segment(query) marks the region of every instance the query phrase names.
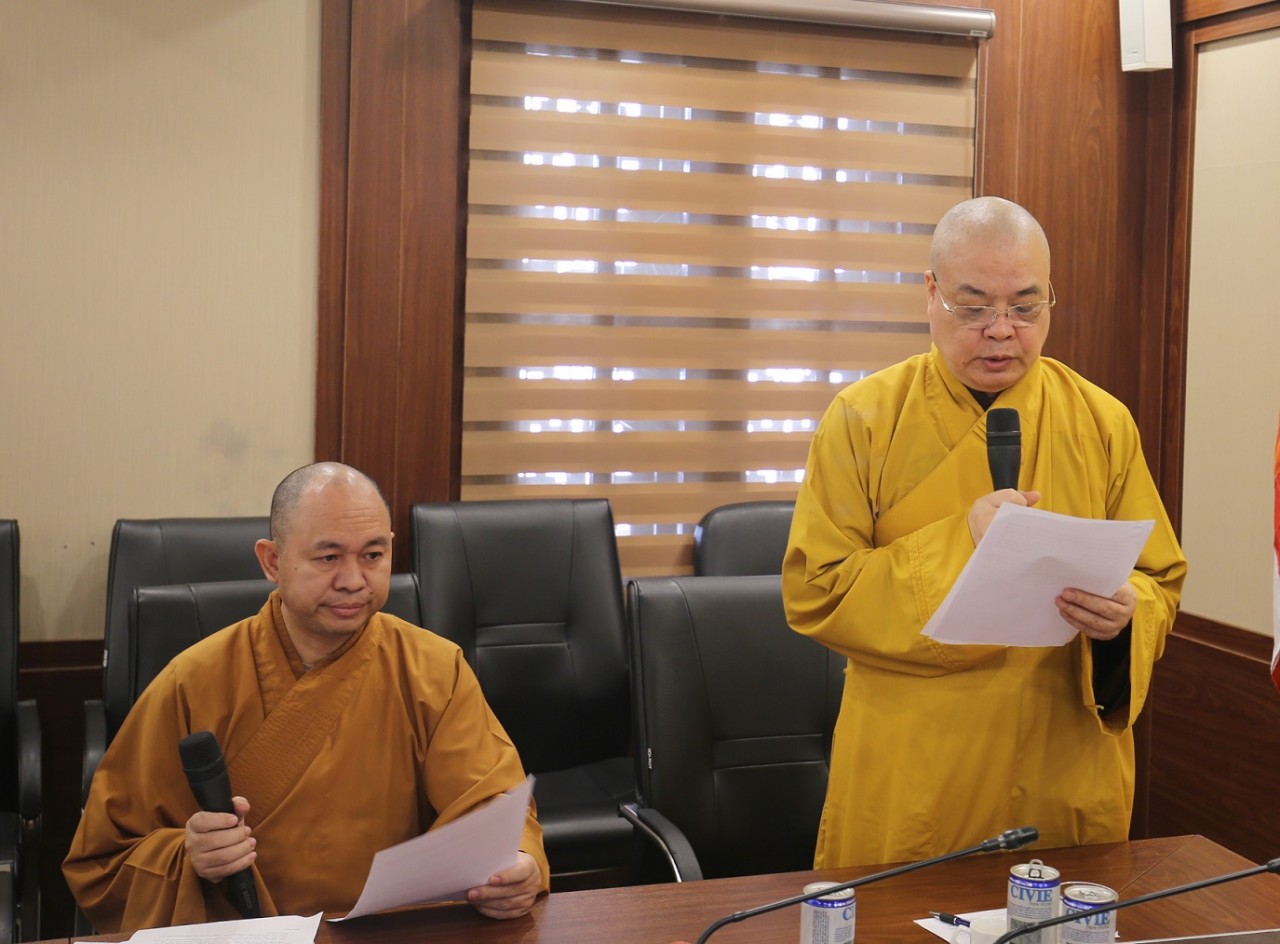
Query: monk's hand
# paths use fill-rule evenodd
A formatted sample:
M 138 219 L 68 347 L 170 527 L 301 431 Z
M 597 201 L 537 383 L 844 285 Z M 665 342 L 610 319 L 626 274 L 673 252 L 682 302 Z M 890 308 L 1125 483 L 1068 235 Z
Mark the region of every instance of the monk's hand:
M 256 840 L 251 835 L 251 828 L 243 821 L 250 807 L 245 797 L 233 797 L 234 814 L 203 811 L 195 813 L 186 823 L 184 841 L 187 854 L 197 875 L 210 882 L 218 882 L 249 867 L 256 859 Z
M 518 852 L 516 863 L 509 868 L 498 872 L 490 877 L 488 884 L 468 889 L 467 899 L 480 913 L 490 918 L 503 919 L 520 917 L 529 911 L 542 887 L 541 869 L 536 860 L 526 852 Z
M 1136 589 L 1126 581 L 1112 597 L 1102 597 L 1072 587 L 1065 590 L 1054 600 L 1063 618 L 1087 637 L 1102 641 L 1113 639 L 1131 620 L 1135 611 L 1137 598 Z
M 985 535 L 1000 505 L 1008 503 L 1029 507 L 1035 505 L 1040 500 L 1040 493 L 1035 491 L 1020 491 L 1012 489 L 1003 489 L 983 496 L 975 501 L 968 515 L 969 527 L 975 548 Z

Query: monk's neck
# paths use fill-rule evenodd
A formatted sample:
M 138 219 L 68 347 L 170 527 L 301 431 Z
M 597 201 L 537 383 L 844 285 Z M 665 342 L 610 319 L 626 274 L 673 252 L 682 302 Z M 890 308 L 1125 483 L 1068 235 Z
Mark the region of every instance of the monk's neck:
M 305 668 L 309 669 L 347 648 L 360 633 L 364 626 L 349 633 L 319 633 L 302 626 L 292 617 L 287 608 L 282 607 L 281 613 L 286 633 L 293 648 Z

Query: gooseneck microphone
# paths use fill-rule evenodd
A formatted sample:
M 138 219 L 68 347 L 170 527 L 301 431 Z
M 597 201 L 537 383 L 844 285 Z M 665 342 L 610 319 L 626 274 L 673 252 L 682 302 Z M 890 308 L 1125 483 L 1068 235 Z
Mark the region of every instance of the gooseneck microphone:
M 1020 418 L 1017 410 L 1010 408 L 992 408 L 987 411 L 987 445 L 988 459 L 994 490 L 1017 489 L 1020 469 L 1021 448 Z
M 999 835 L 970 847 L 918 862 L 911 863 L 835 885 L 820 892 L 819 896 L 830 895 L 927 867 L 940 864 L 972 854 L 1016 849 L 1036 841 L 1039 836 L 1037 828 L 1027 826 L 1007 830 Z M 713 933 L 723 926 L 804 902 L 817 896 L 811 893 L 802 893 L 791 897 L 731 914 L 712 923 L 697 939 L 696 944 L 704 944 Z
M 1105 913 L 1206 888 L 1263 873 L 1280 873 L 1280 858 L 1275 858 L 1264 864 L 1236 872 L 1167 889 L 1130 899 L 1108 903 L 1082 911 L 1069 913 L 1029 924 L 1010 931 L 995 940 L 994 944 L 1005 944 L 1020 936 L 1079 919 L 1087 915 Z
M 193 794 L 202 811 L 234 813 L 231 788 L 223 755 L 214 733 L 200 730 L 185 737 L 178 744 L 182 764 Z M 225 893 L 238 912 L 245 918 L 261 917 L 258 899 L 251 869 L 245 869 L 228 877 L 224 885 Z

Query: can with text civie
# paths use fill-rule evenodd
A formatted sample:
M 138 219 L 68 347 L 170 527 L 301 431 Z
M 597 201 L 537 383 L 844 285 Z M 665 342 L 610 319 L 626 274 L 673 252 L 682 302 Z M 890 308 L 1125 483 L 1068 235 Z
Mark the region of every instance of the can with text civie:
M 856 900 L 852 889 L 847 889 L 828 895 L 821 893 L 839 883 L 832 882 L 815 882 L 804 886 L 803 893 L 815 896 L 801 903 L 801 944 L 850 944 L 854 939 L 856 911 Z
M 1048 866 L 1038 859 L 1033 859 L 1029 863 L 1016 865 L 1011 868 L 1008 884 L 1007 907 L 1008 930 L 1012 931 L 1058 915 L 1059 908 L 1060 875 L 1058 870 Z M 1058 936 L 1055 927 L 1021 936 L 1020 940 L 1028 944 L 1056 944 Z
M 1118 898 L 1116 891 L 1106 886 L 1093 883 L 1078 882 L 1065 885 L 1062 890 L 1062 915 L 1079 914 L 1077 918 L 1061 925 L 1061 944 L 1113 944 L 1116 930 L 1115 911 L 1095 913 L 1093 909 L 1116 902 Z

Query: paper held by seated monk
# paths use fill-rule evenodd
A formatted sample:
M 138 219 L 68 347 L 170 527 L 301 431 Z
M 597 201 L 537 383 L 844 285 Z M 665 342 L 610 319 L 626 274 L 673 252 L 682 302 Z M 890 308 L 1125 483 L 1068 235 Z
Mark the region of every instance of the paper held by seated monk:
M 1152 520 L 1085 519 L 1007 503 L 1000 506 L 989 529 L 921 634 L 943 643 L 1017 646 L 1022 647 L 1063 646 L 1077 636 L 1077 630 L 1062 618 L 1053 600 L 1066 588 L 1075 588 L 1109 598 L 1128 579 L 1155 524 Z
M 388 910 L 433 902 L 466 900 L 466 890 L 486 883 L 491 875 L 511 866 L 515 859 L 532 793 L 533 777 L 529 776 L 522 784 L 444 826 L 376 853 L 363 889 L 355 905 L 347 915 L 327 920 L 338 922 Z

